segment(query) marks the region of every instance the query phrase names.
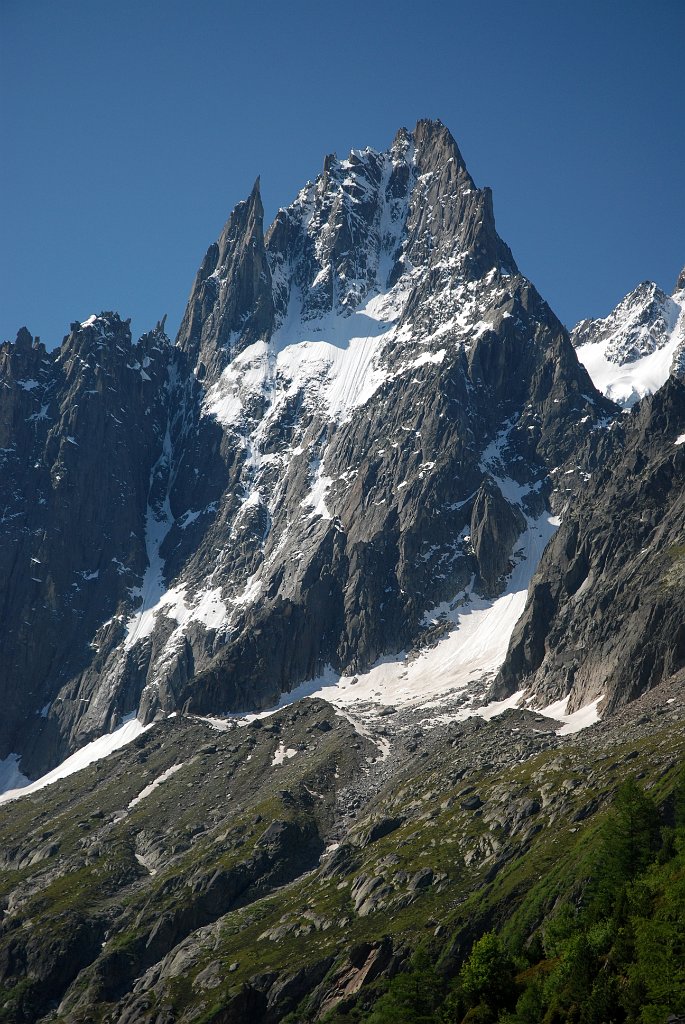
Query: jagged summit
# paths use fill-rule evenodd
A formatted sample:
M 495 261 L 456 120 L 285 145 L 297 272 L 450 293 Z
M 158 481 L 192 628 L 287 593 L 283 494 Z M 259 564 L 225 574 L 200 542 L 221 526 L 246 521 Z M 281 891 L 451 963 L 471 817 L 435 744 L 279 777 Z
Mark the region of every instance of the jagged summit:
M 258 340 L 268 340 L 276 329 L 296 319 L 321 333 L 323 317 L 349 316 L 375 295 L 403 291 L 402 304 L 407 310 L 425 308 L 436 286 L 453 288 L 458 281 L 478 280 L 493 270 L 513 275 L 517 269 L 512 254 L 496 233 L 490 190 L 477 190 L 451 133 L 438 121 L 420 120 L 413 133 L 401 128 L 387 151 L 353 150 L 344 161 L 329 153 L 316 180 L 307 184 L 289 207 L 280 210 L 264 237 L 258 181 L 249 199 L 236 206 L 217 243 L 210 247 L 197 276 L 176 343 L 196 361 L 199 375 L 213 380 L 230 359 Z
M 163 335 L 163 324 L 133 345 L 129 325 L 110 313 L 74 325 L 60 352 L 19 378 L 40 384 L 26 392 L 8 375 L 0 409 L 11 452 L 0 467 L 12 504 L 2 523 L 7 616 L 0 618 L 0 677 L 13 680 L 0 733 L 0 755 L 21 752 L 23 772 L 34 773 L 134 712 L 145 722 L 180 708 L 212 713 L 272 704 L 284 692 L 323 673 L 365 671 L 379 659 L 416 646 L 444 613 L 458 629 L 462 606 L 485 616 L 465 616 L 463 629 L 481 623 L 478 665 L 467 659 L 451 674 L 491 671 L 501 658 L 534 565 L 550 531 L 549 474 L 613 408 L 595 392 L 561 324 L 524 276 L 496 231 L 490 190 L 476 188 L 450 131 L 437 121 L 421 120 L 412 132 L 400 129 L 387 151 L 353 150 L 345 160 L 328 155 L 316 180 L 306 184 L 265 233 L 259 182 L 229 217 L 198 271 L 175 347 Z M 429 686 L 455 689 L 440 670 Z M 506 591 L 504 618 L 496 602 Z
M 653 282 L 643 281 L 625 297 L 606 318 L 582 320 L 573 330 L 571 338 L 581 361 L 589 371 L 595 385 L 609 397 L 628 408 L 639 399 L 661 387 L 671 373 L 682 374 L 685 364 L 685 279 L 681 273 L 672 296 L 668 295 Z
M 681 270 L 675 285 L 674 294 L 677 292 L 685 291 L 685 265 Z
M 257 178 L 249 197 L 238 205 L 229 217 L 217 242 L 210 246 L 198 272 L 177 338 L 177 346 L 191 358 L 201 378 L 214 369 L 223 350 L 230 357 L 252 342 L 267 337 L 273 326 L 273 308 L 270 273 L 264 248 L 263 215 L 259 178 Z

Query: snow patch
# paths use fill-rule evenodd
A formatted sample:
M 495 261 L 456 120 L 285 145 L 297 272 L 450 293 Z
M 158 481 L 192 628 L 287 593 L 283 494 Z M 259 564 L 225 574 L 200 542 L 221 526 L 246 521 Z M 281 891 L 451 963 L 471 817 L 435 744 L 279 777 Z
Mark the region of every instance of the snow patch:
M 0 802 L 3 802 L 3 794 L 19 791 L 30 784 L 30 780 L 19 770 L 20 755 L 11 752 L 7 757 L 0 761 Z
M 317 517 L 331 521 L 332 517 L 325 503 L 326 494 L 332 483 L 332 478 L 324 475 L 322 462 L 317 461 L 314 466 L 314 478 L 310 492 L 300 503 L 302 507 L 311 509 L 309 514 L 310 518 Z
M 119 728 L 87 744 L 45 775 L 31 783 L 10 789 L 0 795 L 0 804 L 37 791 L 75 773 L 126 745 L 151 728 L 152 724 L 143 727 L 133 713 L 127 717 Z
M 568 715 L 566 711 L 569 700 L 569 695 L 541 709 L 532 709 L 545 716 L 566 723 L 557 731 L 557 735 L 566 735 L 573 734 L 594 724 L 600 720 L 598 705 L 604 698 L 603 694 L 596 699 Z
M 488 721 L 497 716 L 510 709 L 517 708 L 525 692 L 524 690 L 520 690 L 511 695 L 503 700 L 490 702 L 490 703 L 475 710 L 476 714 Z
M 272 759 L 271 766 L 277 766 L 283 764 L 286 759 L 290 759 L 296 755 L 298 751 L 292 748 L 286 748 L 283 742 L 281 742 Z
M 438 364 L 442 363 L 446 354 L 446 349 L 443 348 L 435 352 L 424 352 L 416 358 L 408 365 L 407 369 L 415 369 L 429 363 Z
M 164 772 L 148 785 L 134 798 L 128 803 L 128 810 L 130 810 L 138 804 L 183 767 L 184 767 L 185 761 L 172 766 Z

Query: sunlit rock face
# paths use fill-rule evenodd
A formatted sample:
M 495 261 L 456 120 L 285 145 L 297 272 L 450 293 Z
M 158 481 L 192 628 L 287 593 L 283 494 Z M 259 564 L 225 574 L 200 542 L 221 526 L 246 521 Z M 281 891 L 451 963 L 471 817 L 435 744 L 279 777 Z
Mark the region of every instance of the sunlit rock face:
M 412 133 L 401 128 L 387 152 L 353 151 L 345 161 L 327 155 L 322 171 L 264 231 L 259 185 L 233 212 L 199 269 L 175 346 L 167 340 L 162 324 L 134 345 L 127 324 L 109 312 L 74 325 L 59 351 L 48 353 L 25 332 L 0 352 L 3 511 L 1 661 L 5 713 L 0 728 L 0 755 L 21 752 L 23 770 L 34 774 L 136 710 L 143 721 L 184 707 L 201 713 L 263 707 L 328 666 L 335 672 L 364 670 L 382 656 L 420 644 L 432 609 L 461 595 L 497 599 L 515 565 L 536 547 L 526 542 L 549 512 L 550 475 L 614 409 L 595 389 L 561 324 L 519 269 L 495 228 L 491 192 L 475 186 L 451 133 L 438 121 L 420 121 Z

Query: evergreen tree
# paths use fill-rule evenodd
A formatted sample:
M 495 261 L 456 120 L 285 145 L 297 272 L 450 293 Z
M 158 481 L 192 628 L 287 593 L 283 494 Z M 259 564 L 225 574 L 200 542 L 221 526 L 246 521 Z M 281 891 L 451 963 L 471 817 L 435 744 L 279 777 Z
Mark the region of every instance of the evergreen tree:
M 482 1003 L 492 1011 L 508 1008 L 512 1004 L 515 994 L 515 964 L 495 932 L 487 932 L 474 944 L 469 958 L 464 965 L 459 976 L 459 989 L 468 1007 L 475 1007 Z
M 370 1024 L 433 1024 L 435 1011 L 439 1005 L 444 994 L 444 983 L 434 968 L 425 952 L 421 951 L 415 955 L 411 969 L 395 976 L 392 980 L 387 992 L 378 1002 L 368 1020 Z
M 660 842 L 659 816 L 655 804 L 633 779 L 628 779 L 617 790 L 612 810 L 604 826 L 600 857 L 597 865 L 594 883 L 591 889 L 591 903 L 595 917 L 609 916 L 612 912 L 622 887 L 644 870 L 654 857 Z

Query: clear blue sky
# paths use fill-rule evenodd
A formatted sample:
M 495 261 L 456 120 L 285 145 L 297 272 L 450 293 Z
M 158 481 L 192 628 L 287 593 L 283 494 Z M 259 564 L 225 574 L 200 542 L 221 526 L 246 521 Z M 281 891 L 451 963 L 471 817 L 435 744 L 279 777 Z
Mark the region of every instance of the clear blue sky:
M 261 173 L 267 220 L 320 170 L 325 153 L 370 145 L 383 149 L 401 124 L 411 128 L 420 116 L 440 117 L 454 133 L 476 183 L 492 186 L 498 227 L 522 268 L 569 326 L 582 316 L 605 314 L 636 282 L 649 277 L 670 291 L 685 258 L 685 126 L 683 62 L 685 15 L 684 0 L 498 0 L 346 1 L 255 0 L 0 0 L 1 203 L 0 338 L 12 337 L 24 323 L 50 346 L 59 343 L 71 320 L 115 308 L 142 334 L 166 311 L 172 331 L 176 330 L 198 264 L 229 213 Z

